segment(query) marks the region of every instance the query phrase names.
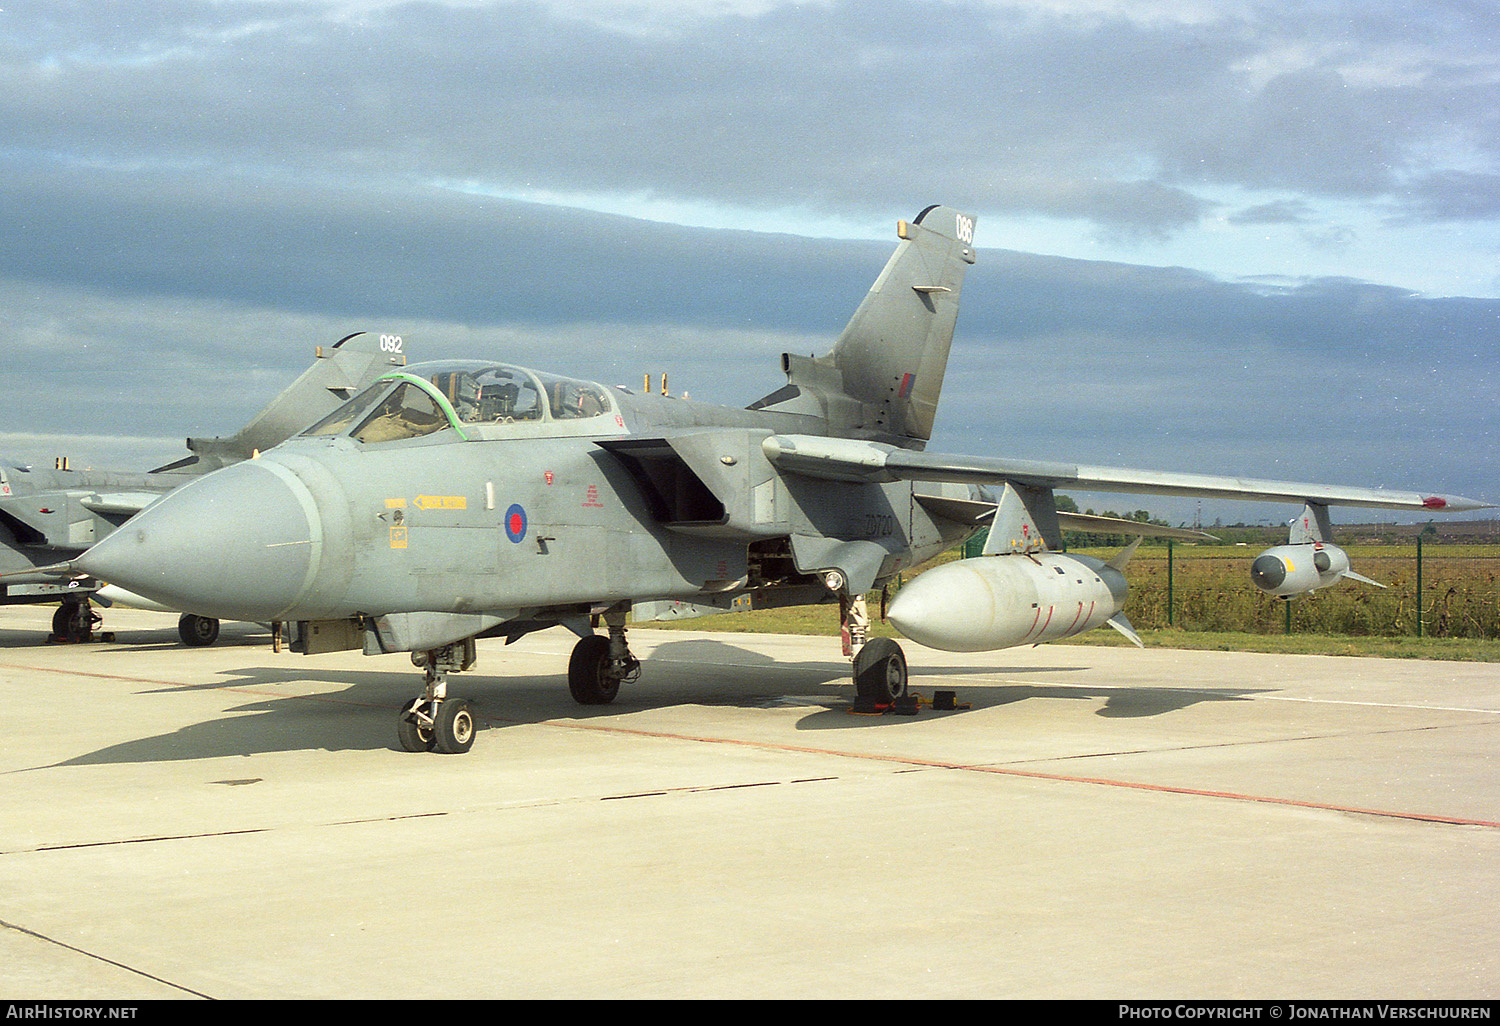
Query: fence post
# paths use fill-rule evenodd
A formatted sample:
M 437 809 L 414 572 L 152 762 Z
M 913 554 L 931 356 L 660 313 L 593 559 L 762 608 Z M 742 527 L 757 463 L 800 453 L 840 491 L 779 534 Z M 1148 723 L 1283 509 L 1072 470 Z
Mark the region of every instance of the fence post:
M 1422 535 L 1418 534 L 1416 542 L 1416 636 L 1420 639 L 1423 635 L 1423 582 Z
M 1167 626 L 1174 626 L 1174 584 L 1173 541 L 1169 538 L 1167 544 Z

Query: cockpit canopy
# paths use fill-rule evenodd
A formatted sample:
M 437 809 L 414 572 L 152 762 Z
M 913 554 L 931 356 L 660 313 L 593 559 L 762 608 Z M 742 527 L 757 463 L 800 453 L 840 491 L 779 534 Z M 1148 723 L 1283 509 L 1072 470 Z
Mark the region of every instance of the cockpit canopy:
M 463 439 L 474 436 L 466 427 L 497 427 L 526 422 L 573 421 L 603 416 L 614 409 L 607 390 L 595 383 L 534 372 L 517 366 L 474 361 L 447 361 L 418 364 L 384 377 L 302 433 L 306 436 L 348 435 L 359 442 L 374 443 L 417 437 L 453 427 Z

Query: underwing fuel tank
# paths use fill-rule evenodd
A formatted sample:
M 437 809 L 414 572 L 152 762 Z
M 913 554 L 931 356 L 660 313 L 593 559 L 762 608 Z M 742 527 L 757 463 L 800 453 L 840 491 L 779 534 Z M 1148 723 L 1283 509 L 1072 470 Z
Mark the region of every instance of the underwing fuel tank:
M 1280 545 L 1266 550 L 1253 559 L 1250 572 L 1252 583 L 1260 590 L 1275 597 L 1289 598 L 1331 585 L 1347 577 L 1380 587 L 1384 586 L 1352 571 L 1347 554 L 1338 546 L 1325 542 Z
M 1066 638 L 1105 624 L 1121 612 L 1129 589 L 1122 571 L 1094 557 L 1045 552 L 981 556 L 957 561 L 925 572 L 903 587 L 887 611 L 887 618 L 904 637 L 930 648 L 958 652 L 987 651 Z

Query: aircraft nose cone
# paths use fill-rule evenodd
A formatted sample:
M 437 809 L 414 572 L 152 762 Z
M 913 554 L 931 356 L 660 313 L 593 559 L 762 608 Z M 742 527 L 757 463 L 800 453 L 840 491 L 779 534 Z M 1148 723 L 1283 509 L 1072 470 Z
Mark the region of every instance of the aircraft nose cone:
M 316 571 L 321 549 L 321 524 L 307 489 L 284 467 L 258 459 L 231 466 L 185 485 L 134 517 L 75 561 L 75 566 L 96 577 L 181 611 L 222 618 L 261 621 L 280 619 L 306 589 Z

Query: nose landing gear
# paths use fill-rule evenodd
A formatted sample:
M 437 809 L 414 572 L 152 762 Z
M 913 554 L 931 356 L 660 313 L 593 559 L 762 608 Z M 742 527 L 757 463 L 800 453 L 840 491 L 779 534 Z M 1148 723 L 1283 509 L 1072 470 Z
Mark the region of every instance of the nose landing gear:
M 467 669 L 474 664 L 476 657 L 474 639 L 468 639 L 435 650 L 412 654 L 413 663 L 424 668 L 424 693 L 405 705 L 399 717 L 397 728 L 398 740 L 403 750 L 410 752 L 430 751 L 445 754 L 463 754 L 472 747 L 477 730 L 476 721 L 470 703 L 462 699 L 449 699 L 446 695 L 446 674 Z

